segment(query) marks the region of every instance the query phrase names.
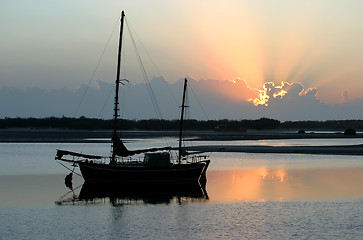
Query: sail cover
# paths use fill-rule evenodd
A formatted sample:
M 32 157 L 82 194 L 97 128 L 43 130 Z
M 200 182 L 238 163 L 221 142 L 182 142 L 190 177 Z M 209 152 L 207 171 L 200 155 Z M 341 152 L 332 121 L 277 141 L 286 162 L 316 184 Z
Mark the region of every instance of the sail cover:
M 154 152 L 164 150 L 171 150 L 171 147 L 155 148 L 144 149 L 138 150 L 128 150 L 119 137 L 115 136 L 113 139 L 114 149 L 113 147 L 115 155 L 121 156 L 125 157 L 130 156 L 137 154 L 149 152 Z
M 125 145 L 124 145 L 122 141 L 118 136 L 115 136 L 112 138 L 113 146 L 114 144 L 113 148 L 114 154 L 119 156 L 123 156 L 125 157 L 130 155 L 128 150 Z
M 61 160 L 64 155 L 70 155 L 72 156 L 85 158 L 92 159 L 101 159 L 102 157 L 103 156 L 91 155 L 78 153 L 64 150 L 57 150 L 56 159 L 57 159 Z

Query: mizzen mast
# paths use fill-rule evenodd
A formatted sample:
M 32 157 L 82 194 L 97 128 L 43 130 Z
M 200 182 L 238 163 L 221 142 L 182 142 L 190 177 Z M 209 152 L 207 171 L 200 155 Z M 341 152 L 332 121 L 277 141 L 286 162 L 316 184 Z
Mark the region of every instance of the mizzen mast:
M 180 128 L 179 133 L 179 152 L 178 161 L 179 165 L 181 163 L 182 153 L 182 145 L 183 129 L 184 111 L 187 106 L 185 104 L 186 93 L 187 85 L 187 80 L 185 77 L 183 92 L 183 96 L 181 110 Z

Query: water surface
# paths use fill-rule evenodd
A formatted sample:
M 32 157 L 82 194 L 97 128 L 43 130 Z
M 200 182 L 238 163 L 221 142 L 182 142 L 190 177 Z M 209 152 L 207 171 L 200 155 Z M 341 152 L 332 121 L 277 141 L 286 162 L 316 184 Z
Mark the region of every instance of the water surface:
M 207 183 L 203 194 L 188 193 L 156 194 L 160 197 L 155 200 L 155 195 L 136 194 L 133 192 L 121 195 L 116 200 L 111 197 L 101 197 L 85 201 L 69 201 L 62 205 L 55 203 L 64 200 L 70 200 L 79 196 L 83 182 L 82 178 L 75 175 L 73 182 L 73 192 L 64 185 L 64 176 L 70 172 L 53 160 L 57 148 L 107 155 L 110 150 L 109 144 L 77 143 L 72 144 L 30 143 L 0 143 L 0 239 L 85 239 L 243 239 L 360 239 L 363 234 L 363 189 L 360 185 L 363 181 L 363 161 L 361 157 L 355 156 L 304 155 L 296 154 L 257 154 L 235 153 L 214 153 L 210 155 L 212 162 L 207 173 Z M 151 146 L 162 145 L 160 139 L 148 139 L 145 144 Z M 136 148 L 142 143 L 128 140 L 127 145 L 131 150 Z M 309 144 L 304 140 L 294 140 L 288 144 Z M 286 141 L 274 141 L 267 144 L 287 144 Z M 218 144 L 236 144 L 236 142 L 219 142 Z M 338 143 L 346 144 L 345 140 L 333 141 Z

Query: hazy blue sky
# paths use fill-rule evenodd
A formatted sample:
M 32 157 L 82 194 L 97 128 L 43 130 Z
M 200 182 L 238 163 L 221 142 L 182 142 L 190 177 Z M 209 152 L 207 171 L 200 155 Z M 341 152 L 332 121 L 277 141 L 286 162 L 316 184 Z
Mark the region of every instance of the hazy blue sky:
M 150 69 L 149 78 L 163 76 L 172 90 L 176 92 L 177 81 L 187 76 L 194 80 L 196 88 L 202 90 L 200 102 L 211 112 L 209 118 L 240 118 L 275 117 L 281 120 L 338 119 L 363 118 L 362 107 L 363 43 L 363 1 L 322 0 L 318 1 L 287 1 L 277 0 L 255 1 L 183 1 L 179 0 L 131 1 L 109 1 L 83 0 L 75 1 L 35 0 L 1 0 L 0 8 L 0 117 L 29 116 L 71 115 L 75 112 L 70 98 L 78 105 L 84 85 L 91 83 L 91 90 L 100 95 L 100 83 L 112 86 L 116 71 L 116 54 L 120 12 L 125 9 L 127 21 L 136 32 L 135 39 L 139 39 L 152 57 L 157 69 L 153 68 L 153 63 L 145 64 L 146 69 Z M 129 57 L 133 51 L 130 39 L 125 37 L 124 54 L 125 58 L 123 76 L 132 81 L 125 90 L 139 94 L 134 88 L 139 87 L 144 83 L 134 57 Z M 140 97 L 129 103 L 144 112 Z M 91 103 L 83 102 L 84 109 L 96 109 Z M 100 115 L 84 110 L 84 115 Z M 129 117 L 149 117 L 135 113 Z M 105 100 L 100 98 L 101 109 Z M 198 118 L 206 117 L 196 112 Z M 94 75 L 94 71 L 100 59 L 100 63 Z M 42 107 L 41 103 L 49 104 Z

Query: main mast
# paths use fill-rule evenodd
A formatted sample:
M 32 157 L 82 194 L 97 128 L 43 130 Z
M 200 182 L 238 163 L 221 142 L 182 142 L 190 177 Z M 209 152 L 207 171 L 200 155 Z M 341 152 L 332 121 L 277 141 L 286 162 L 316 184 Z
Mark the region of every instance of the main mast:
M 120 34 L 119 39 L 118 58 L 117 70 L 116 87 L 115 99 L 114 112 L 114 125 L 112 141 L 112 156 L 111 163 L 115 163 L 116 161 L 116 143 L 118 136 L 117 138 L 118 118 L 118 106 L 119 102 L 118 101 L 119 95 L 118 97 L 119 91 L 120 77 L 121 57 L 122 41 L 123 31 L 124 19 L 125 15 L 123 10 L 121 14 L 121 19 Z
M 179 165 L 181 163 L 182 153 L 182 143 L 183 127 L 184 113 L 184 109 L 188 106 L 185 106 L 186 91 L 187 87 L 187 80 L 185 77 L 183 92 L 183 96 L 181 110 L 180 128 L 179 133 L 179 152 L 178 161 Z

